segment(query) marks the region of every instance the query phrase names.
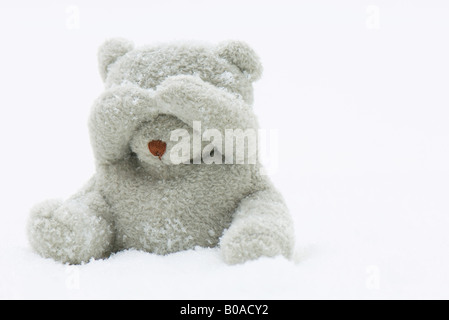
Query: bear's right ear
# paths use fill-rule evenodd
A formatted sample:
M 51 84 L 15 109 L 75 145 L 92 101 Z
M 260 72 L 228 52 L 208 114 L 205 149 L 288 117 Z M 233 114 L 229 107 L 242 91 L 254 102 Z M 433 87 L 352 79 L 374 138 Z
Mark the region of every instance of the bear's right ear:
M 99 48 L 98 53 L 98 58 L 99 68 L 100 74 L 104 82 L 105 78 L 106 79 L 109 67 L 111 65 L 120 57 L 125 55 L 129 51 L 133 50 L 134 46 L 132 42 L 122 38 L 114 38 L 105 41 Z

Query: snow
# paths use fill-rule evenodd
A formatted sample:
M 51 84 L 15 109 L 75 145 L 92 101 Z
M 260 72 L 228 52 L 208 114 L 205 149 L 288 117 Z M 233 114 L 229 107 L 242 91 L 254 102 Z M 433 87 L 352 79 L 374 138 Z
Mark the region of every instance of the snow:
M 445 41 L 449 24 L 449 3 L 442 1 L 339 1 L 309 2 L 285 1 L 275 7 L 264 1 L 250 1 L 221 4 L 202 2 L 175 3 L 157 2 L 150 8 L 152 19 L 148 19 L 148 9 L 130 0 L 126 9 L 113 2 L 95 4 L 79 1 L 80 28 L 65 28 L 65 4 L 21 4 L 5 1 L 0 4 L 0 30 L 9 30 L 2 38 L 9 50 L 4 51 L 0 60 L 2 96 L 0 127 L 2 146 L 0 173 L 0 298 L 55 298 L 242 299 L 359 298 L 363 299 L 402 298 L 449 298 L 449 200 L 449 107 L 449 43 Z M 95 170 L 86 124 L 90 106 L 103 89 L 97 70 L 95 53 L 104 38 L 123 35 L 140 44 L 181 38 L 217 41 L 232 38 L 248 41 L 260 55 L 265 67 L 264 77 L 255 86 L 255 109 L 263 129 L 277 133 L 278 143 L 268 149 L 278 151 L 274 157 L 269 157 L 269 174 L 284 196 L 295 220 L 297 247 L 293 261 L 282 258 L 264 258 L 241 265 L 229 266 L 223 262 L 219 250 L 205 248 L 163 256 L 134 251 L 121 252 L 108 259 L 79 266 L 67 266 L 42 258 L 31 252 L 26 240 L 25 227 L 29 209 L 43 199 L 69 196 L 85 183 Z M 231 15 L 233 24 L 223 28 Z
M 297 189 L 283 190 L 297 221 L 298 245 L 292 262 L 281 257 L 262 259 L 235 266 L 229 266 L 224 263 L 218 249 L 199 248 L 166 256 L 160 256 L 132 250 L 116 254 L 105 260 L 94 261 L 81 266 L 66 266 L 38 256 L 20 238 L 18 243 L 2 244 L 0 267 L 0 298 L 13 298 L 76 299 L 87 298 L 118 299 L 269 299 L 360 298 L 365 299 L 396 298 L 448 298 L 449 277 L 447 273 L 449 259 L 446 253 L 449 243 L 447 232 L 448 220 L 446 197 L 449 191 L 447 176 L 393 176 L 350 178 L 325 178 L 313 177 L 303 180 Z M 17 224 L 12 232 L 18 232 L 22 226 Z M 435 186 L 430 193 L 427 189 L 429 185 Z
M 226 72 L 228 71 L 221 73 L 218 78 L 222 80 L 225 84 L 232 85 L 235 81 L 234 75 L 230 72 Z

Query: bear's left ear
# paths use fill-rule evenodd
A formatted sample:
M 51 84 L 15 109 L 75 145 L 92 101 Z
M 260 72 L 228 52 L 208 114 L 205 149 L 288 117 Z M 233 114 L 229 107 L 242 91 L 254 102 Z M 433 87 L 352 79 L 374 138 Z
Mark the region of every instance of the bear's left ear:
M 113 64 L 119 57 L 124 56 L 127 52 L 132 51 L 134 47 L 133 43 L 125 39 L 121 38 L 114 38 L 105 41 L 99 48 L 98 53 L 98 58 L 99 68 L 100 74 L 104 82 L 107 76 L 109 66 Z
M 217 51 L 218 55 L 222 58 L 226 59 L 231 63 L 235 65 L 252 81 L 256 81 L 261 77 L 263 69 L 259 58 L 255 52 L 250 46 L 243 42 L 239 41 L 227 41 L 219 44 Z

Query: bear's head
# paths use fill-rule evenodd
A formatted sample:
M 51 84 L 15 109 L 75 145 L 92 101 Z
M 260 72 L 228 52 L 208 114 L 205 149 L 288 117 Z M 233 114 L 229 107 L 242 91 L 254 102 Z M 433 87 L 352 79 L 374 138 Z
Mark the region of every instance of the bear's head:
M 161 44 L 136 48 L 129 40 L 116 38 L 107 41 L 100 47 L 98 55 L 100 73 L 107 87 L 129 83 L 135 84 L 146 89 L 154 89 L 169 77 L 180 75 L 192 75 L 197 76 L 203 80 L 242 97 L 247 103 L 252 104 L 253 100 L 252 83 L 260 78 L 262 74 L 262 66 L 257 55 L 246 43 L 238 41 L 229 41 L 223 42 L 216 46 L 205 44 L 188 42 L 180 43 Z
M 154 172 L 186 170 L 174 168 L 173 164 L 181 164 L 170 157 L 177 142 L 170 139 L 174 130 L 182 130 L 192 136 L 195 132 L 191 122 L 201 119 L 195 119 L 196 106 L 190 108 L 178 106 L 178 112 L 169 112 L 162 107 L 149 117 L 134 117 L 132 104 L 140 100 L 134 96 L 135 91 L 153 97 L 158 96 L 159 103 L 165 99 L 165 105 L 173 105 L 186 98 L 183 94 L 191 88 L 197 88 L 204 96 L 210 88 L 211 96 L 234 101 L 237 106 L 229 109 L 219 103 L 207 113 L 204 118 L 226 125 L 225 119 L 249 118 L 245 110 L 250 109 L 253 101 L 253 82 L 261 77 L 262 67 L 258 57 L 247 44 L 237 41 L 222 42 L 216 46 L 191 42 L 163 44 L 134 48 L 132 43 L 124 39 L 114 39 L 106 41 L 100 48 L 98 55 L 100 72 L 105 84 L 107 95 L 100 99 L 91 119 L 91 133 L 94 138 L 94 150 L 109 155 L 105 158 L 110 162 L 125 157 L 128 152 L 143 166 Z M 112 150 L 94 136 L 101 135 L 111 138 L 121 133 L 124 137 L 116 137 L 121 143 L 113 146 L 118 150 Z M 201 141 L 201 150 L 194 150 L 192 143 L 190 152 L 191 158 L 181 163 L 195 163 L 195 159 L 203 157 L 204 148 L 208 146 L 207 142 Z M 154 99 L 147 104 L 154 109 L 157 104 Z M 123 112 L 123 121 L 118 121 L 120 112 Z M 182 114 L 189 114 L 190 118 L 183 118 Z M 113 117 L 107 118 L 112 109 Z M 245 107 L 238 107 L 240 101 Z M 117 109 L 115 103 L 122 105 Z

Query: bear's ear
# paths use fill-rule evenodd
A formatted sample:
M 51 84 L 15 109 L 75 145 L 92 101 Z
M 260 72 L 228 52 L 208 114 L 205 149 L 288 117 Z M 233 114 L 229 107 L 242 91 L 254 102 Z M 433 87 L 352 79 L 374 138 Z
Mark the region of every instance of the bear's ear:
M 240 41 L 226 41 L 219 44 L 217 51 L 219 56 L 225 59 L 231 63 L 237 66 L 251 81 L 255 81 L 261 78 L 263 69 L 259 57 L 251 47 L 245 43 Z
M 104 82 L 107 76 L 109 66 L 113 64 L 117 59 L 133 49 L 134 47 L 133 43 L 125 39 L 121 38 L 114 38 L 105 41 L 99 48 L 98 53 L 98 58 L 99 68 L 100 74 Z

